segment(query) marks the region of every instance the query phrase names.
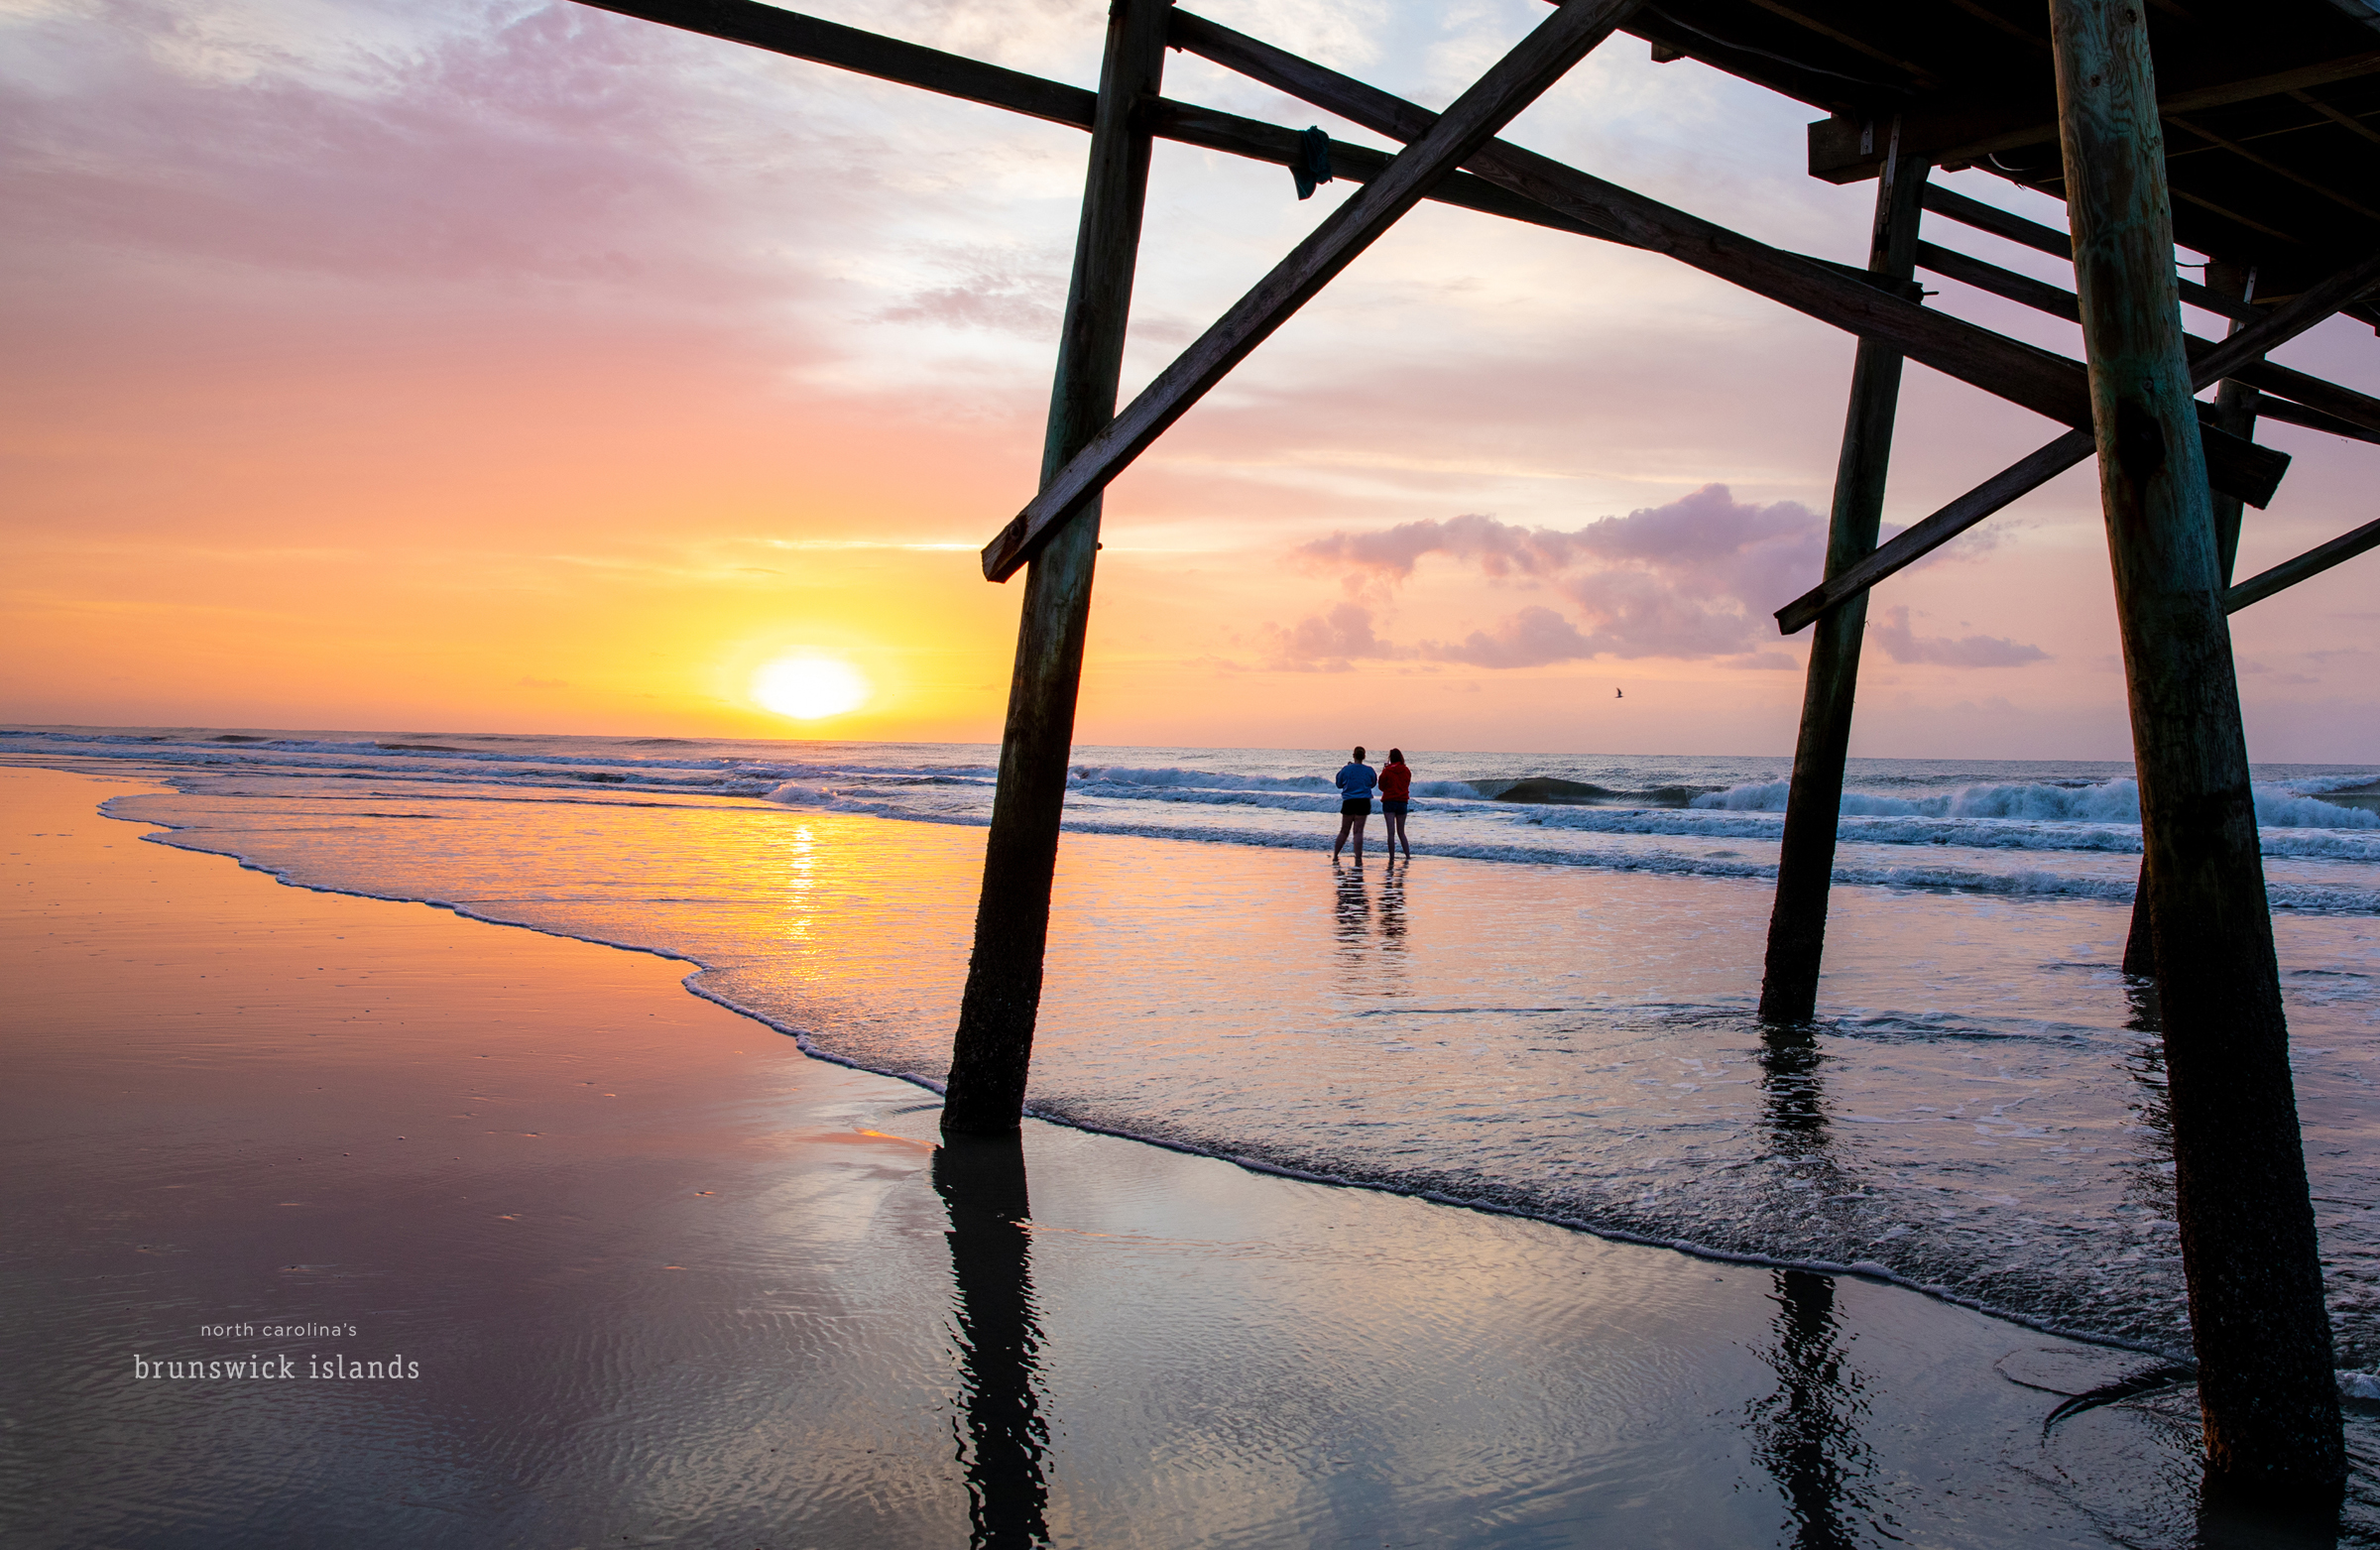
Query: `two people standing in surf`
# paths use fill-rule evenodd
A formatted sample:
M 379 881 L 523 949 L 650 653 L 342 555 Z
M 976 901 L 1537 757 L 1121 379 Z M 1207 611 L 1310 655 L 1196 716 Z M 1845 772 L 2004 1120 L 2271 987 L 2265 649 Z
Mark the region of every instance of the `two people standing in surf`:
M 1366 830 L 1375 787 L 1379 793 L 1387 838 L 1388 855 L 1393 862 L 1401 842 L 1406 860 L 1412 855 L 1405 828 L 1412 775 L 1400 749 L 1390 749 L 1386 764 L 1376 773 L 1365 762 L 1367 749 L 1356 746 L 1350 763 L 1339 771 L 1334 779 L 1341 793 L 1341 826 L 1331 854 L 1335 865 L 1352 836 L 1356 866 L 1363 863 Z

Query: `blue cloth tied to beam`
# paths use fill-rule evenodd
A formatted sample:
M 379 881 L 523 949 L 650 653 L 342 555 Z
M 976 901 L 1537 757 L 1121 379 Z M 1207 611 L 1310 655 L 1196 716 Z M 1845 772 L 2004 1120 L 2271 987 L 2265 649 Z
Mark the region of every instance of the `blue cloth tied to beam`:
M 1333 181 L 1330 136 L 1317 126 L 1309 128 L 1299 134 L 1298 159 L 1291 168 L 1300 201 L 1311 197 L 1317 185 Z

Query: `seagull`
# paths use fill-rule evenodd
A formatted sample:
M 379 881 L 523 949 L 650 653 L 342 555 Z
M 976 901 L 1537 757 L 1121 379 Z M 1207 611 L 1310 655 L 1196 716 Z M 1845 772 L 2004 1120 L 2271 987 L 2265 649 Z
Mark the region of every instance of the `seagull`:
M 1615 687 L 1615 699 L 1620 698 L 1624 698 L 1624 690 Z

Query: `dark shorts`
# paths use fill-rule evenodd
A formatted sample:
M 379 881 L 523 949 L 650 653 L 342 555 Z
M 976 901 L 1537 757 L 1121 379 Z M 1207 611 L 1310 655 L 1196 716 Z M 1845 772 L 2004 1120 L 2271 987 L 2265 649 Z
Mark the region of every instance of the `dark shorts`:
M 1343 817 L 1368 816 L 1371 811 L 1371 804 L 1368 798 L 1343 800 L 1341 809 Z
M 1403 816 L 1407 814 L 1410 801 L 1403 799 L 1393 799 L 1381 798 L 1381 810 L 1384 815 Z

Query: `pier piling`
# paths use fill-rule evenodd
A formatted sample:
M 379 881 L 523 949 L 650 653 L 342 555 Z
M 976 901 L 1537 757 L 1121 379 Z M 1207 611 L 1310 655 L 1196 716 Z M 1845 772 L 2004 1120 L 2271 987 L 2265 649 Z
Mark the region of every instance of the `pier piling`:
M 2224 589 L 2231 585 L 2246 505 L 2238 497 L 2213 489 L 2210 493 L 2210 512 L 2215 534 L 2218 570 Z M 2145 852 L 2128 930 L 2122 969 L 2128 975 L 2152 979 L 2155 974 L 2153 935 L 2149 920 Z M 2231 433 L 2251 440 L 2254 434 L 2259 390 L 2236 379 L 2225 378 L 2217 389 L 2213 415 L 2207 417 Z M 2215 295 L 2247 301 L 2253 298 L 2253 272 L 2216 260 L 2206 266 L 2206 289 Z M 2235 317 L 2229 331 L 2237 333 L 2242 323 Z
M 2177 1215 L 2201 1373 L 2200 1394 L 2210 1476 L 2228 1489 L 2299 1502 L 2340 1489 L 2345 1463 L 2328 1326 L 2287 1050 L 2272 928 L 2263 881 L 2213 523 L 2179 313 L 2163 138 L 2145 19 L 2135 0 L 2053 0 L 2050 9 L 2061 139 L 2100 478 L 2134 735 L 2176 1167 Z
M 1096 496 L 1029 562 L 975 931 L 941 1121 L 947 1134 L 997 1134 L 1016 1130 L 1020 1121 L 1042 980 L 1050 901 L 1100 529 L 1100 498 Z M 1134 111 L 1159 95 L 1170 0 L 1118 0 L 1111 11 L 1074 263 L 1050 406 L 1042 468 L 1045 484 L 1108 424 L 1115 413 L 1148 175 L 1152 139 Z
M 1784 824 L 1759 1010 L 1764 1022 L 1798 1025 L 1812 1018 L 1823 958 L 1833 862 L 1867 600 L 1860 590 L 1819 618 L 1814 627 L 1801 721 Z M 1862 337 L 1858 342 L 1832 505 L 1825 573 L 1833 579 L 1876 548 L 1903 366 L 1903 354 L 1881 339 Z M 1914 278 L 1923 193 L 1929 170 L 1922 159 L 1890 156 L 1879 181 L 1868 266 L 1870 273 L 1897 286 Z

